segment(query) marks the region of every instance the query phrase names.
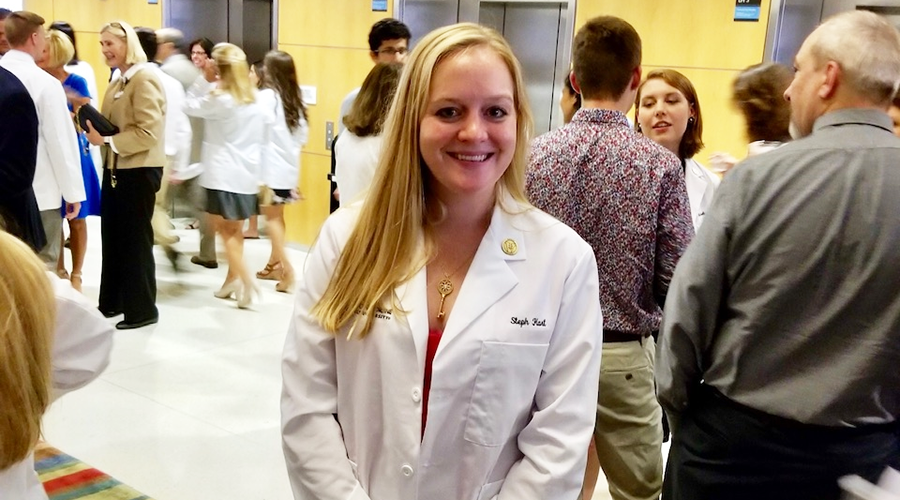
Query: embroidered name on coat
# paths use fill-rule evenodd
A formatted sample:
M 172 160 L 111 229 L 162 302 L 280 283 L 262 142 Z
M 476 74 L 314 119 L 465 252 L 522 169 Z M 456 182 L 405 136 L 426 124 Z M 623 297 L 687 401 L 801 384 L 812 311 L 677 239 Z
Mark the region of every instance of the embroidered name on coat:
M 539 327 L 546 327 L 546 319 L 532 318 L 519 318 L 515 316 L 511 318 L 510 324 L 518 325 L 521 328 L 529 325 Z

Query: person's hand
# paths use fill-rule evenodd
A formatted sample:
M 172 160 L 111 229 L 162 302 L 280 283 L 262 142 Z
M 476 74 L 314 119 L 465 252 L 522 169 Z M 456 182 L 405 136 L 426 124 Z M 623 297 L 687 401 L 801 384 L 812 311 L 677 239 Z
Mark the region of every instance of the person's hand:
M 87 128 L 85 132 L 86 137 L 91 144 L 97 146 L 104 144 L 104 137 L 98 132 L 94 129 L 90 120 L 86 120 Z
M 67 220 L 71 220 L 77 217 L 77 216 L 80 211 L 81 203 L 79 202 L 70 203 L 66 202 L 66 213 L 65 217 Z
M 78 93 L 73 91 L 71 91 L 66 93 L 68 102 L 72 105 L 74 111 L 77 112 L 78 108 L 86 104 L 90 103 L 91 99 L 89 97 L 85 97 Z
M 710 169 L 717 174 L 723 175 L 733 168 L 738 161 L 738 160 L 729 154 L 727 153 L 719 152 L 711 155 L 709 161 Z
M 218 70 L 217 65 L 214 59 L 210 58 L 204 62 L 203 71 L 204 77 L 208 82 L 213 83 L 218 80 Z
M 183 183 L 184 181 L 181 179 L 180 179 L 170 176 L 169 179 L 169 184 L 174 185 L 179 185 Z

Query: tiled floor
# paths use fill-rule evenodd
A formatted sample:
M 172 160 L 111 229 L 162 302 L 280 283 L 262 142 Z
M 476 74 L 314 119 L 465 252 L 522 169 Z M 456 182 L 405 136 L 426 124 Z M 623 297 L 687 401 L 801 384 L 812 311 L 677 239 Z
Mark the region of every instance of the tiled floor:
M 157 248 L 159 324 L 137 330 L 117 332 L 110 366 L 96 382 L 65 396 L 52 405 L 44 420 L 45 439 L 52 445 L 100 469 L 157 500 L 292 500 L 282 455 L 279 431 L 280 355 L 292 308 L 292 296 L 274 292 L 274 281 L 259 281 L 263 298 L 250 310 L 238 310 L 234 301 L 218 300 L 211 295 L 223 283 L 226 267 L 223 255 L 218 270 L 207 270 L 183 260 L 184 271 L 176 275 Z M 84 293 L 95 301 L 98 294 L 100 263 L 99 219 L 90 218 L 89 223 L 89 249 L 84 271 Z M 244 257 L 252 270 L 262 269 L 269 255 L 268 240 L 247 240 Z M 198 231 L 178 230 L 180 251 L 195 252 L 198 246 Z M 298 270 L 302 265 L 305 253 L 292 248 L 291 260 Z M 609 499 L 605 483 L 601 477 L 594 500 Z

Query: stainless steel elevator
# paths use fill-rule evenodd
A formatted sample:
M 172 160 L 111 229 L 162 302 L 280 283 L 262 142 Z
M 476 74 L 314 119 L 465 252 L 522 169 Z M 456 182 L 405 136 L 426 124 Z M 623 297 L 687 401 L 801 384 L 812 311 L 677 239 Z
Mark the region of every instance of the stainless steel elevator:
M 208 38 L 215 43 L 226 41 L 242 47 L 250 62 L 261 59 L 275 44 L 276 39 L 275 26 L 275 18 L 276 6 L 274 0 L 166 0 L 163 4 L 163 22 L 164 26 L 177 28 L 183 32 L 187 41 L 202 37 Z
M 574 34 L 574 18 L 575 0 L 555 1 L 515 0 L 500 1 L 482 0 L 395 0 L 395 11 L 398 18 L 408 25 L 412 33 L 412 45 L 433 29 L 458 22 L 476 22 L 496 29 L 508 40 L 522 66 L 529 99 L 534 114 L 536 135 L 545 132 L 562 124 L 562 118 L 558 103 L 563 79 L 570 69 L 571 44 Z
M 771 0 L 765 53 L 765 59 L 782 63 L 789 66 L 793 65 L 793 59 L 806 37 L 824 20 L 837 13 L 853 10 L 869 10 L 885 16 L 900 30 L 900 0 Z

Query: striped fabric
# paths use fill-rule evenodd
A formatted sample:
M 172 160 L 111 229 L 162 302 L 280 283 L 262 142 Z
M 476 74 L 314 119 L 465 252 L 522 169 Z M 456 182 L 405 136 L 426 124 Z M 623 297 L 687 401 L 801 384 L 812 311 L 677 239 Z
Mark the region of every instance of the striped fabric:
M 60 451 L 45 443 L 39 443 L 35 450 L 35 468 L 42 482 L 50 500 L 152 500 L 147 496 L 142 494 L 102 472 Z

